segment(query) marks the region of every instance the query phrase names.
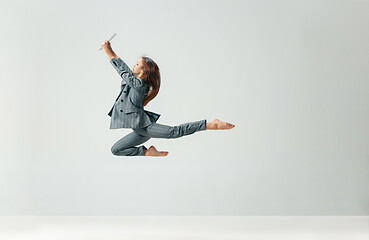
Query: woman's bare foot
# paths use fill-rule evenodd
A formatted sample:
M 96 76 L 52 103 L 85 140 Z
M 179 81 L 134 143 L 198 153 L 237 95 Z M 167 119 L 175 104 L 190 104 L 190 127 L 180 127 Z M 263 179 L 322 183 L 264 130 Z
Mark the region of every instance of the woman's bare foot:
M 157 151 L 157 150 L 154 146 L 150 146 L 146 151 L 144 148 L 144 152 L 145 156 L 167 156 L 168 154 L 168 152 L 166 151 Z
M 231 129 L 236 126 L 232 124 L 227 122 L 223 122 L 218 119 L 215 119 L 214 121 L 210 123 L 206 123 L 206 129 L 209 130 L 218 130 Z

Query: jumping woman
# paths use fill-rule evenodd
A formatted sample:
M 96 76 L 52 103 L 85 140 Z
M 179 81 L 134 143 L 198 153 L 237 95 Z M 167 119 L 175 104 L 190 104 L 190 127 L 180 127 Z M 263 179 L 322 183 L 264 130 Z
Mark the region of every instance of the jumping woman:
M 144 110 L 144 107 L 158 94 L 161 81 L 160 73 L 158 65 L 150 58 L 143 56 L 136 63 L 131 70 L 123 60 L 115 54 L 109 41 L 105 40 L 102 46 L 108 57 L 110 62 L 122 79 L 121 84 L 121 90 L 113 106 L 108 114 L 111 118 L 110 129 L 125 128 L 132 128 L 132 132 L 123 137 L 112 146 L 111 151 L 114 155 L 121 156 L 167 156 L 169 152 L 163 151 L 159 151 L 153 146 L 147 149 L 144 145 L 138 146 L 152 138 L 166 138 L 164 139 L 177 138 L 192 134 L 198 131 L 207 130 L 218 130 L 231 129 L 236 126 L 227 122 L 222 122 L 218 118 L 208 124 L 206 119 L 182 124 L 175 126 L 162 125 L 156 122 L 161 115 L 160 114 Z

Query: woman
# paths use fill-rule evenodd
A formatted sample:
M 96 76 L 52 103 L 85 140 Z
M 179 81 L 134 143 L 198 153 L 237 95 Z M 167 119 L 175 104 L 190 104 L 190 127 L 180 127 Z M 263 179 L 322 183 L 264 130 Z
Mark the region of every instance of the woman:
M 177 126 L 169 126 L 156 123 L 161 114 L 159 114 L 144 110 L 144 108 L 158 93 L 160 86 L 161 80 L 159 67 L 152 59 L 142 56 L 137 62 L 131 70 L 123 60 L 116 55 L 112 49 L 109 41 L 105 40 L 102 46 L 108 57 L 110 62 L 122 78 L 121 91 L 116 100 L 113 106 L 108 114 L 111 118 L 110 129 L 125 128 L 132 128 L 132 132 L 122 138 L 112 146 L 111 150 L 114 155 L 121 156 L 167 156 L 168 152 L 164 151 L 159 151 L 153 146 L 147 149 L 144 145 L 136 146 L 145 142 L 152 138 L 176 138 L 192 134 L 197 131 L 210 130 L 231 129 L 236 125 L 226 122 L 221 122 L 218 118 L 208 124 L 206 119 L 198 121 L 185 123 Z

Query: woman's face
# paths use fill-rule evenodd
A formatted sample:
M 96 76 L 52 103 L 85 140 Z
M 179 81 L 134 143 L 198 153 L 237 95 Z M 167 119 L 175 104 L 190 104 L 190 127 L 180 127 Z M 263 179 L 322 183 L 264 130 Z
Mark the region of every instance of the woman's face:
M 141 57 L 133 67 L 132 72 L 135 76 L 139 77 L 143 72 L 143 60 Z

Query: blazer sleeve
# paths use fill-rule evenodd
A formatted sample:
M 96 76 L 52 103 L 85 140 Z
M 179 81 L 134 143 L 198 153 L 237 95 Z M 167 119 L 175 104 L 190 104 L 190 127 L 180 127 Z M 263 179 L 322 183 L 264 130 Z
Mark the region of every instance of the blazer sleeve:
M 131 69 L 128 66 L 120 57 L 118 58 L 115 57 L 111 59 L 110 62 L 112 65 L 116 70 L 123 80 L 127 82 L 127 84 L 133 88 L 137 89 L 142 87 L 144 85 L 143 84 L 142 80 L 137 77 L 133 74 Z

